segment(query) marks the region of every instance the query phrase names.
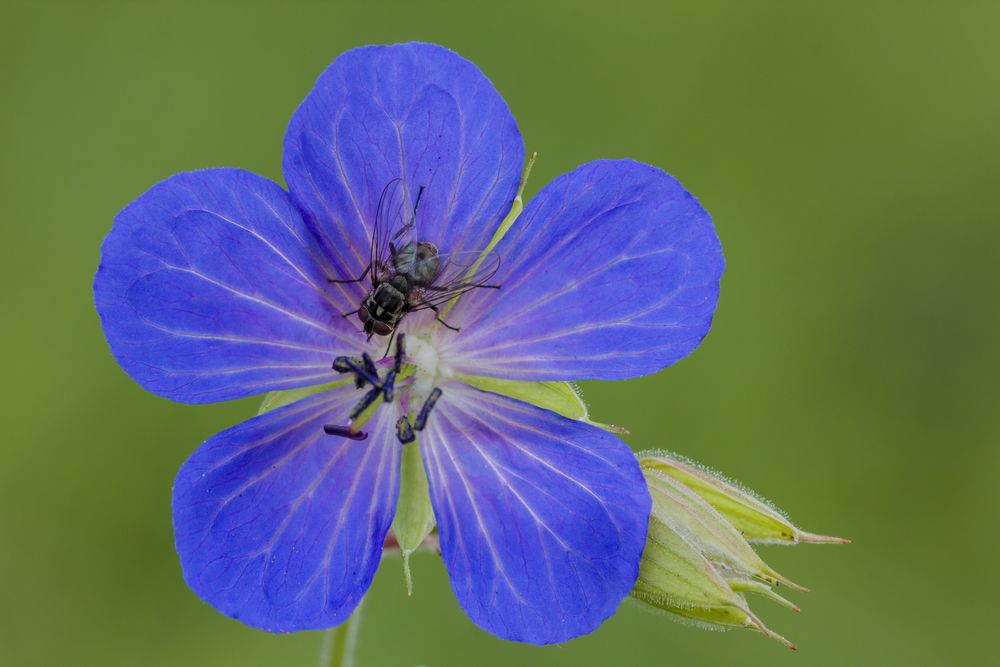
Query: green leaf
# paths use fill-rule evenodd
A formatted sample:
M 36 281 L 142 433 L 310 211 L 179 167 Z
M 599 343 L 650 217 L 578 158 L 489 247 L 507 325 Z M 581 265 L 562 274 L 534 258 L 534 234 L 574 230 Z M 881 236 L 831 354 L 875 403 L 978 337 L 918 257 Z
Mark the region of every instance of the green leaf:
M 404 574 L 408 594 L 412 594 L 412 580 L 409 562 L 410 555 L 417 550 L 436 525 L 428 489 L 428 484 L 419 449 L 419 441 L 415 441 L 403 447 L 399 497 L 396 512 L 392 525 L 403 559 Z

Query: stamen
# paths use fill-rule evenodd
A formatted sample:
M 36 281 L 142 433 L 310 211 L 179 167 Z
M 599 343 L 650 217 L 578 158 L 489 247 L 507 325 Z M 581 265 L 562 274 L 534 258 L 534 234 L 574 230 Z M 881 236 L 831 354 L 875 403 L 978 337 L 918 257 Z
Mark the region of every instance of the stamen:
M 350 420 L 356 420 L 361 414 L 363 412 L 374 403 L 383 392 L 382 388 L 378 387 L 375 387 L 364 395 L 364 396 L 352 410 L 349 416 Z
M 345 362 L 350 370 L 355 374 L 357 379 L 356 384 L 359 388 L 363 387 L 365 382 L 367 382 L 376 388 L 381 389 L 382 384 L 377 372 L 372 373 L 366 368 L 349 357 L 345 357 Z M 366 353 L 367 361 L 372 362 Z
M 372 387 L 353 408 L 349 414 L 350 426 L 341 426 L 334 424 L 325 425 L 324 430 L 327 434 L 339 436 L 355 440 L 365 440 L 368 434 L 353 429 L 364 425 L 370 418 L 376 409 L 372 407 L 382 398 L 388 404 L 395 398 L 397 378 L 403 381 L 399 387 L 404 390 L 412 383 L 411 377 L 416 373 L 414 368 L 405 366 L 404 334 L 399 334 L 396 340 L 396 350 L 393 365 L 387 372 L 383 380 L 379 372 L 379 367 L 368 353 L 364 353 L 359 357 L 341 356 L 334 359 L 332 368 L 341 373 L 353 373 L 356 387 L 362 388 L 368 384 Z M 396 424 L 397 436 L 401 443 L 406 444 L 416 439 L 415 430 L 422 430 L 430 413 L 441 394 L 441 390 L 434 388 L 425 401 L 414 423 L 406 416 L 401 417 Z
M 362 375 L 358 373 L 356 369 L 363 363 L 365 363 L 363 357 L 355 357 L 341 356 L 334 359 L 332 366 L 333 370 L 343 373 L 354 372 L 356 377 L 354 379 L 356 388 L 360 389 L 364 387 L 367 379 Z M 374 375 L 378 377 L 377 371 Z
M 340 373 L 346 373 L 351 371 L 350 367 L 347 363 L 349 357 L 345 356 L 340 356 L 335 358 L 332 365 L 332 369 Z
M 394 382 L 396 378 L 397 371 L 391 370 L 387 372 L 383 385 L 383 389 L 384 399 L 386 403 L 391 403 L 394 396 Z
M 368 435 L 366 432 L 354 431 L 349 427 L 341 426 L 334 424 L 328 424 L 323 427 L 325 434 L 339 436 L 356 441 L 362 441 L 367 439 Z
M 408 444 L 414 441 L 416 438 L 413 428 L 407 416 L 404 415 L 397 420 L 396 427 L 396 431 L 397 437 L 402 444 Z
M 378 370 L 373 360 L 370 355 L 366 351 L 362 355 L 363 362 L 367 371 L 373 376 L 378 377 Z
M 421 408 L 413 424 L 413 429 L 417 431 L 422 431 L 426 425 L 427 418 L 442 393 L 441 388 L 434 388 L 428 396 Z

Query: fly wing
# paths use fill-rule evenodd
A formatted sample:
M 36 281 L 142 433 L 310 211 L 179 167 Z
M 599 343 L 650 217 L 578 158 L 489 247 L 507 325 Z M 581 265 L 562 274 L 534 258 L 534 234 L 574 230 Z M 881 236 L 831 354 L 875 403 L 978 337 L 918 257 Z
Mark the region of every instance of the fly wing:
M 379 200 L 373 229 L 370 259 L 373 283 L 384 278 L 393 271 L 393 248 L 398 248 L 410 241 L 413 231 L 413 210 L 410 205 L 409 193 L 402 179 L 394 179 L 385 186 Z
M 438 265 L 437 276 L 429 285 L 419 288 L 413 298 L 411 310 L 420 310 L 440 305 L 466 292 L 480 287 L 497 288 L 489 282 L 500 268 L 500 256 L 494 251 L 484 253 L 480 251 L 469 251 L 436 256 L 426 261 L 436 261 Z

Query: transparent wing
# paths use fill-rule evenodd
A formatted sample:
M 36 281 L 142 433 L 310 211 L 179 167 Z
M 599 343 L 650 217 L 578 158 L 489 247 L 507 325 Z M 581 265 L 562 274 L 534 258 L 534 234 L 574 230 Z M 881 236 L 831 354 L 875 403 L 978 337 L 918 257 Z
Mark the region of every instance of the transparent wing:
M 401 179 L 394 179 L 386 185 L 380 197 L 373 228 L 370 260 L 373 273 L 371 277 L 373 282 L 383 278 L 393 270 L 393 248 L 398 248 L 412 240 L 414 229 L 413 221 L 414 211 L 410 204 L 410 196 L 405 184 Z
M 499 286 L 489 283 L 500 267 L 500 257 L 494 250 L 484 254 L 480 251 L 467 251 L 436 256 L 424 262 L 437 262 L 438 269 L 436 278 L 428 285 L 414 290 L 410 310 L 420 310 L 440 305 L 464 293 L 477 288 L 495 288 Z

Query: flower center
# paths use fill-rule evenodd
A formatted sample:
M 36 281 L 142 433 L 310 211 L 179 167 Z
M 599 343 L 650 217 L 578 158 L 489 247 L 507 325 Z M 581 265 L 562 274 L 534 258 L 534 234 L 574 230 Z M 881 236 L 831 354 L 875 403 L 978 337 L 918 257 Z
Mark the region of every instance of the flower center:
M 450 370 L 441 364 L 435 340 L 420 336 L 407 337 L 401 333 L 397 335 L 395 356 L 376 363 L 367 352 L 360 357 L 337 357 L 333 363 L 333 369 L 339 372 L 353 374 L 357 389 L 371 387 L 350 412 L 348 425 L 326 424 L 323 429 L 327 434 L 358 440 L 365 440 L 368 435 L 360 430 L 382 403 L 390 403 L 398 397 L 405 413 L 396 423 L 397 438 L 404 444 L 415 441 L 415 431 L 423 430 L 431 411 L 443 392 L 436 385 L 443 379 L 451 376 Z M 419 409 L 412 420 L 410 416 L 419 404 Z M 404 337 L 408 343 L 404 348 Z
M 409 335 L 406 339 L 406 358 L 415 368 L 414 380 L 410 396 L 410 400 L 416 403 L 426 399 L 435 386 L 440 385 L 442 380 L 451 377 L 451 370 L 441 363 L 441 358 L 438 351 L 435 338 L 419 335 Z

